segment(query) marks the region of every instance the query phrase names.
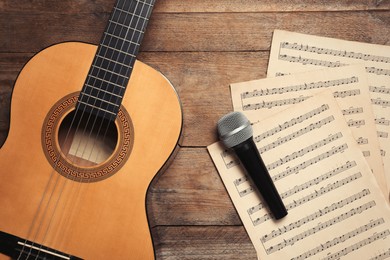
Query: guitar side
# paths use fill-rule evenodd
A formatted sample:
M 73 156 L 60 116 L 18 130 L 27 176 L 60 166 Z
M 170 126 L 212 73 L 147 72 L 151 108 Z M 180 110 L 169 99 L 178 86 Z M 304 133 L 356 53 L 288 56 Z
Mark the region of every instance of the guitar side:
M 47 113 L 61 98 L 81 90 L 96 51 L 96 46 L 82 43 L 69 42 L 52 46 L 39 53 L 28 62 L 20 74 L 15 85 L 12 99 L 10 128 L 8 137 L 0 152 L 1 173 L 0 178 L 0 208 L 0 230 L 24 238 L 32 234 L 35 241 L 60 251 L 86 259 L 152 259 L 154 254 L 146 212 L 145 201 L 147 190 L 152 180 L 172 156 L 178 145 L 182 129 L 182 110 L 177 94 L 168 81 L 158 72 L 137 60 L 122 103 L 131 119 L 134 131 L 132 149 L 125 164 L 113 175 L 100 181 L 85 183 L 69 180 L 54 171 L 43 151 L 42 144 L 42 130 Z M 51 214 L 43 214 L 43 209 L 36 215 L 37 207 L 47 204 L 47 212 L 55 212 Z M 42 219 L 33 223 L 33 218 Z

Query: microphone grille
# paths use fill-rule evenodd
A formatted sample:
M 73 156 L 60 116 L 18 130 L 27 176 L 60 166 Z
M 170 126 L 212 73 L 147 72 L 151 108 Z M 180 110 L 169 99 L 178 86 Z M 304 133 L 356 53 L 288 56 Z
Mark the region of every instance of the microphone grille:
M 217 124 L 218 131 L 220 140 L 223 142 L 226 147 L 230 148 L 239 144 L 245 141 L 253 136 L 253 131 L 250 123 L 246 116 L 240 112 L 232 112 L 227 114 L 220 119 Z

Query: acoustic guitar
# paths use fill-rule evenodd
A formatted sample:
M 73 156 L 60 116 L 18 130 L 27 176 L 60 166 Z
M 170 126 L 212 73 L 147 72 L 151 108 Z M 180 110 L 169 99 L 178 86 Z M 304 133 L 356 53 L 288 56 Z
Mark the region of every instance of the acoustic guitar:
M 136 60 L 137 55 L 155 0 L 117 0 L 99 46 L 75 42 L 62 43 L 49 47 L 35 55 L 24 67 L 17 79 L 12 96 L 10 128 L 6 142 L 0 150 L 0 259 L 154 259 L 154 252 L 147 215 L 145 199 L 148 188 L 154 177 L 165 168 L 177 150 L 182 130 L 182 114 L 181 105 L 176 91 L 163 75 L 150 67 Z

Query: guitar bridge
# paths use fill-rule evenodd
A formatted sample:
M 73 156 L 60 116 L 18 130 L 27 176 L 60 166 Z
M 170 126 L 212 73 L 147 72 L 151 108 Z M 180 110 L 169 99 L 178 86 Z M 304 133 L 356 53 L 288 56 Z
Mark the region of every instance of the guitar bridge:
M 5 255 L 11 257 L 11 259 L 22 259 L 20 260 L 31 258 L 31 259 L 54 260 L 81 260 L 81 258 L 64 253 L 53 249 L 21 238 L 4 232 L 0 231 L 0 253 Z

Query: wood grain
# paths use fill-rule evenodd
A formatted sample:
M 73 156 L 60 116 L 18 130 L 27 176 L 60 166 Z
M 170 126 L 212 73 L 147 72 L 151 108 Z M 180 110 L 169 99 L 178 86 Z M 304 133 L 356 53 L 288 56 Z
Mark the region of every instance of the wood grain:
M 383 0 L 362 0 L 348 1 L 330 0 L 326 1 L 320 0 L 316 0 L 303 2 L 299 0 L 282 1 L 278 0 L 218 0 L 211 1 L 205 0 L 165 0 L 156 2 L 155 13 L 185 13 L 198 12 L 202 13 L 223 12 L 280 12 L 303 11 L 329 11 L 388 10 L 390 7 L 390 2 Z M 113 0 L 78 1 L 72 0 L 64 0 L 60 1 L 52 0 L 40 0 L 36 1 L 22 0 L 17 1 L 7 0 L 3 0 L 0 4 L 0 11 L 13 12 L 24 12 L 28 13 L 32 11 L 36 12 L 75 13 L 85 13 L 110 12 L 114 2 Z
M 155 249 L 159 259 L 173 259 L 177 260 L 188 259 L 214 259 L 218 260 L 233 259 L 244 259 L 253 260 L 257 259 L 253 246 L 247 238 L 247 234 L 242 226 L 206 226 L 172 227 L 160 226 L 153 229 L 153 234 L 155 238 Z
M 144 40 L 139 59 L 159 70 L 173 83 L 179 93 L 184 111 L 184 136 L 182 146 L 176 158 L 166 172 L 153 181 L 148 194 L 147 207 L 157 259 L 256 259 L 255 251 L 215 169 L 205 147 L 217 140 L 215 129 L 215 124 L 219 117 L 232 110 L 229 94 L 229 83 L 265 77 L 273 29 L 281 29 L 362 42 L 390 45 L 390 1 L 378 0 L 353 0 L 341 1 L 335 0 L 293 1 L 277 0 L 214 0 L 159 0 L 157 4 Z M 5 139 L 9 124 L 9 107 L 13 83 L 24 63 L 38 51 L 54 43 L 77 40 L 94 44 L 98 43 L 115 0 L 66 0 L 60 1 L 52 0 L 20 1 L 4 0 L 0 2 L 0 145 Z
M 382 44 L 390 44 L 390 29 L 388 25 L 390 21 L 390 16 L 388 12 L 358 12 L 324 12 L 278 13 L 212 13 L 175 13 L 171 14 L 157 13 L 152 16 L 141 50 L 146 51 L 182 52 L 195 51 L 201 52 L 240 51 L 269 51 L 273 30 L 279 29 L 339 38 L 350 40 Z M 0 12 L 0 24 L 5 25 L 0 27 L 0 51 L 5 52 L 36 52 L 52 44 L 65 41 L 80 41 L 97 44 L 103 32 L 108 17 L 107 13 L 96 13 L 85 20 L 85 14 L 81 13 L 74 14 L 48 13 L 44 15 L 37 13 L 26 13 L 21 20 L 18 13 Z

